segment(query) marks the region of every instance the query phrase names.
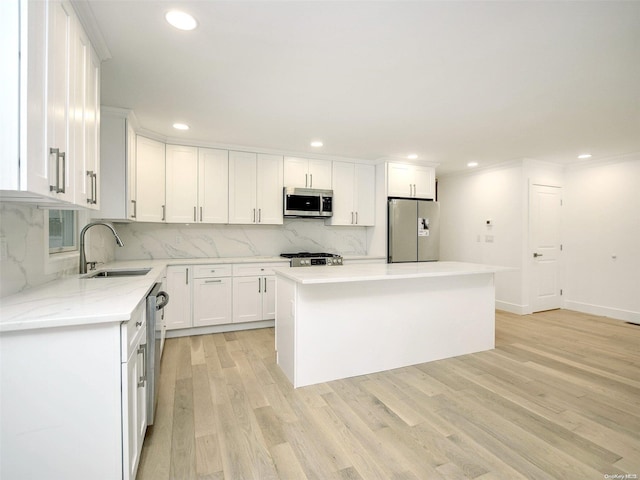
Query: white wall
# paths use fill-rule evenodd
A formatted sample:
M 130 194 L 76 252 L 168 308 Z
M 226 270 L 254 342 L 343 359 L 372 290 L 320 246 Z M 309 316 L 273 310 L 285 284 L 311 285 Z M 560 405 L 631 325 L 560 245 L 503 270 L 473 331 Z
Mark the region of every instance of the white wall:
M 516 162 L 497 168 L 439 178 L 439 200 L 441 207 L 441 260 L 461 261 L 513 267 L 515 271 L 496 274 L 496 307 L 516 313 L 522 313 L 528 301 L 523 289 L 522 254 L 525 233 L 522 218 L 523 206 L 523 171 L 522 162 Z M 486 220 L 491 220 L 492 226 L 486 226 Z
M 607 163 L 596 163 L 568 168 L 565 173 L 565 181 L 563 235 L 565 268 L 564 289 L 564 304 L 566 308 L 640 323 L 640 154 L 614 159 Z
M 78 271 L 78 263 L 72 260 L 71 267 L 67 266 L 61 269 L 47 262 L 48 250 L 48 239 L 45 239 L 45 219 L 47 210 L 39 209 L 34 206 L 0 202 L 0 240 L 6 250 L 6 259 L 0 254 L 0 298 L 68 275 L 76 275 Z M 115 243 L 111 234 L 106 228 L 93 227 L 87 234 L 87 259 L 96 261 L 107 262 L 113 260 Z M 88 215 L 84 213 L 79 213 L 79 226 L 86 224 Z
M 285 219 L 284 225 L 241 225 L 161 224 L 141 223 L 117 224 L 116 227 L 126 247 L 116 249 L 116 260 L 122 260 L 156 258 L 193 258 L 255 256 L 275 256 L 285 252 L 310 251 L 336 253 L 347 255 L 366 255 L 367 229 L 362 227 L 325 226 L 324 221 L 316 219 Z

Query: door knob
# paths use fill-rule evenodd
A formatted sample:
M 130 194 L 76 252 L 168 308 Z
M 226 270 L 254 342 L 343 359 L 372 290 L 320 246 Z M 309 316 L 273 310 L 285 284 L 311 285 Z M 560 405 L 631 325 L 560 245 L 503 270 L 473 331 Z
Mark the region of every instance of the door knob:
M 533 253 L 533 257 L 535 258 L 543 256 L 543 254 L 535 253 Z

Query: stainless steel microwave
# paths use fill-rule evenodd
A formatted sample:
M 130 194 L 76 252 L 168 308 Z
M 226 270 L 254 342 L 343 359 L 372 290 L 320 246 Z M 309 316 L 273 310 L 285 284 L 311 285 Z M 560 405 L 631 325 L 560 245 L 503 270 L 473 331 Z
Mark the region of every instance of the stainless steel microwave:
M 292 188 L 284 187 L 284 217 L 311 217 L 320 218 L 331 217 L 333 213 L 333 201 L 332 203 L 333 194 L 332 190 L 300 188 Z

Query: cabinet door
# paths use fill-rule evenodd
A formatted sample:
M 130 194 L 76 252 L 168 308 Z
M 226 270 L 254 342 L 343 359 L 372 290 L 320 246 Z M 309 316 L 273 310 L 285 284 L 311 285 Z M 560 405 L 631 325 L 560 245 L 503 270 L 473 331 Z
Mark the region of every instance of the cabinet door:
M 309 163 L 308 159 L 292 157 L 284 157 L 284 172 L 283 176 L 284 186 L 289 188 L 292 187 L 309 188 L 309 177 L 308 175 Z
M 145 350 L 143 345 L 146 341 L 146 334 L 143 335 L 126 363 L 122 363 L 122 375 L 123 437 L 123 448 L 124 480 L 135 480 L 138 465 L 146 428 L 146 381 L 144 381 Z
M 414 196 L 418 198 L 429 199 L 435 199 L 435 170 L 433 167 L 419 166 L 414 166 Z
M 232 322 L 232 277 L 225 277 L 223 278 L 204 278 L 194 279 L 193 288 L 193 327 L 213 325 L 227 324 Z
M 166 145 L 166 223 L 194 223 L 198 221 L 197 213 L 198 175 L 198 153 L 196 147 L 192 147 L 173 145 Z
M 54 197 L 61 200 L 72 202 L 74 198 L 73 193 L 74 177 L 72 173 L 73 169 L 73 155 L 69 148 L 70 125 L 71 121 L 69 109 L 72 90 L 71 68 L 73 64 L 72 57 L 72 42 L 73 34 L 72 30 L 73 12 L 70 5 L 61 1 L 50 1 L 48 5 L 47 74 L 47 134 L 46 153 L 49 159 L 50 184 L 54 191 Z M 58 153 L 52 152 L 52 149 L 56 149 Z
M 365 165 L 357 164 L 354 166 L 355 172 L 354 191 L 355 189 L 354 209 L 357 213 L 355 221 L 357 225 L 366 226 L 373 226 L 375 223 L 375 167 L 371 165 Z
M 262 319 L 262 277 L 255 276 L 253 277 L 237 277 L 233 278 L 233 323 L 257 321 Z
M 87 185 L 87 200 L 91 199 L 91 203 L 87 203 L 89 207 L 96 210 L 100 208 L 100 195 L 101 191 L 98 186 L 101 179 L 100 160 L 100 75 L 100 59 L 89 44 L 87 63 L 87 72 L 85 114 L 86 121 L 85 126 L 86 149 L 85 154 L 85 185 Z M 93 172 L 91 176 L 88 172 Z
M 276 282 L 275 275 L 263 277 L 263 284 L 262 315 L 262 319 L 265 320 L 275 319 L 275 311 L 276 297 L 275 284 Z
M 333 215 L 327 223 L 333 225 L 351 225 L 355 223 L 354 193 L 355 167 L 354 163 L 338 162 L 333 162 Z
M 388 166 L 388 196 L 393 197 L 413 197 L 413 166 L 409 165 L 389 163 Z
M 191 267 L 183 266 L 169 266 L 167 269 L 167 292 L 170 298 L 168 305 L 165 308 L 165 319 L 168 330 L 174 329 L 187 328 L 192 327 L 191 278 Z
M 332 189 L 332 162 L 323 160 L 309 160 L 309 188 L 322 189 Z
M 126 120 L 126 142 L 125 146 L 126 152 L 125 167 L 127 176 L 125 198 L 126 204 L 127 218 L 134 221 L 137 220 L 137 187 L 136 183 L 137 175 L 137 165 L 136 161 L 137 149 L 137 138 L 134 130 L 129 120 Z
M 229 224 L 251 224 L 256 223 L 257 216 L 256 201 L 256 186 L 257 178 L 256 157 L 255 153 L 229 151 Z
M 283 157 L 275 155 L 257 154 L 257 178 L 256 205 L 258 209 L 257 218 L 257 223 L 266 224 L 283 224 Z
M 228 155 L 228 151 L 215 149 L 198 148 L 198 202 L 199 210 L 198 215 L 198 220 L 203 223 L 228 223 L 228 190 L 229 186 Z
M 140 136 L 136 137 L 136 188 L 137 200 L 136 204 L 138 221 L 155 222 L 163 222 L 165 218 L 165 147 L 163 143 Z

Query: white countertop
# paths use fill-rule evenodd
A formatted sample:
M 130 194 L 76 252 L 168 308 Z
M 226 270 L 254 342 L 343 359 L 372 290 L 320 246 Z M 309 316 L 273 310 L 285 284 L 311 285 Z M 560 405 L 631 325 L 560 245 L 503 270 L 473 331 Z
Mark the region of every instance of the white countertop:
M 512 268 L 460 262 L 422 262 L 418 263 L 370 264 L 362 264 L 335 266 L 287 268 L 274 268 L 276 274 L 292 280 L 301 284 L 320 284 L 404 279 L 467 275 L 493 273 L 512 270 Z
M 153 269 L 144 276 L 106 278 L 84 278 L 86 275 L 76 275 L 62 278 L 0 299 L 0 332 L 6 332 L 44 328 L 51 328 L 128 321 L 135 309 L 162 275 L 167 265 L 191 265 L 283 262 L 288 260 L 275 256 L 254 257 L 198 258 L 143 260 L 123 261 L 100 265 L 97 270 L 114 269 L 143 268 L 151 267 Z

